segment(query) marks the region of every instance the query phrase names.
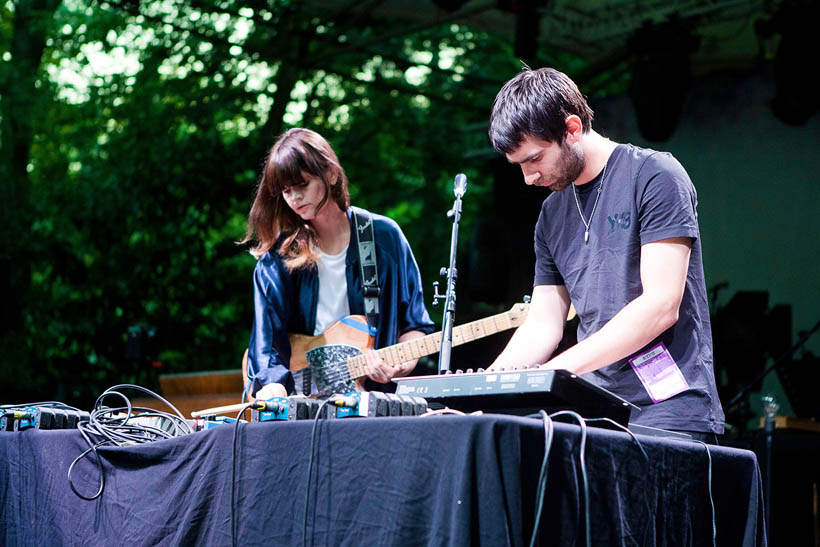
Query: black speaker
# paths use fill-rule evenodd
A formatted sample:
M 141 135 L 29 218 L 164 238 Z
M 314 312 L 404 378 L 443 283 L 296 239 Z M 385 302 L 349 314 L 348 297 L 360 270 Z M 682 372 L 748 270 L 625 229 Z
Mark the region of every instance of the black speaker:
M 820 485 L 820 429 L 814 431 L 789 428 L 776 428 L 773 435 L 770 467 L 770 506 L 765 508 L 769 516 L 769 545 L 798 545 L 805 546 L 820 545 L 820 521 L 817 510 L 818 504 L 818 489 Z M 766 469 L 766 440 L 764 430 L 758 430 L 754 435 L 751 447 L 757 455 L 763 477 L 763 485 L 767 484 Z

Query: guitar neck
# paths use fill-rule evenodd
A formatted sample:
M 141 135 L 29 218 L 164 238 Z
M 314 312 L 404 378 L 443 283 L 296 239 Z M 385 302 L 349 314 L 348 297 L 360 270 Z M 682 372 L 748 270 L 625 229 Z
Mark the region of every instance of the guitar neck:
M 467 323 L 453 328 L 452 335 L 452 345 L 456 346 L 469 342 L 519 326 L 523 319 L 524 314 L 513 315 L 511 310 L 503 313 Z M 435 333 L 377 350 L 380 357 L 391 367 L 440 351 L 442 332 Z M 357 379 L 365 376 L 365 355 L 359 355 L 348 359 L 347 363 L 351 379 Z M 526 307 L 521 309 L 526 312 Z

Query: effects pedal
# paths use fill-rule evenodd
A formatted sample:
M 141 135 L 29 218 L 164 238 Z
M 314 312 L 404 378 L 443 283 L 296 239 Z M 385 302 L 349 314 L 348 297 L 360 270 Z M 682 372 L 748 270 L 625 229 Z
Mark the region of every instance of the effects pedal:
M 237 420 L 238 419 L 224 416 L 210 415 L 196 421 L 195 431 L 200 431 L 214 428 L 223 425 L 229 425 L 236 424 Z M 247 420 L 241 420 L 240 418 L 239 422 L 243 423 L 247 423 Z
M 334 402 L 336 418 L 362 417 L 399 416 L 417 416 L 426 412 L 428 408 L 426 401 L 422 397 L 402 396 L 393 394 L 377 392 L 353 392 L 345 394 L 339 401 Z
M 266 410 L 253 410 L 251 421 L 259 422 L 272 421 L 286 421 L 314 419 L 318 410 L 321 401 L 307 397 L 275 397 L 265 401 L 266 406 Z
M 7 409 L 0 425 L 0 429 L 8 431 L 21 431 L 34 428 L 46 430 L 67 429 L 77 429 L 79 422 L 88 422 L 90 413 L 78 410 L 40 406 L 27 406 L 13 409 Z

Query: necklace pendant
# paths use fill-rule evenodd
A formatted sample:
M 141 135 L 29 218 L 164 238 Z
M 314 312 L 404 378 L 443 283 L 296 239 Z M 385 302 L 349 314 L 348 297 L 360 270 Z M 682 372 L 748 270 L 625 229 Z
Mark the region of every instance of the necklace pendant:
M 585 231 L 584 240 L 585 244 L 588 243 L 589 237 L 589 231 L 587 230 Z

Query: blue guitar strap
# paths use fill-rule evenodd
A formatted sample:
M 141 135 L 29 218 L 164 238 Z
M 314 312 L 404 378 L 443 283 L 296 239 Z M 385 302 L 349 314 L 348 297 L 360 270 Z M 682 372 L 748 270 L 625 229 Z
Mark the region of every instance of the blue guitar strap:
M 379 311 L 378 299 L 380 292 L 380 288 L 378 284 L 378 271 L 376 255 L 376 249 L 372 218 L 369 212 L 360 209 L 360 214 L 353 210 L 354 223 L 359 254 L 360 274 L 362 283 L 365 312 L 370 335 L 375 337 L 378 323 Z

